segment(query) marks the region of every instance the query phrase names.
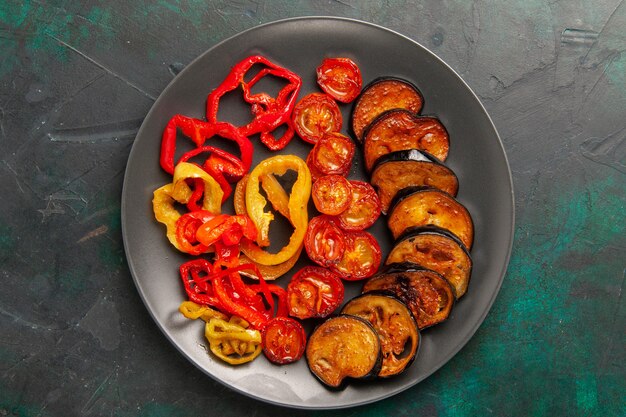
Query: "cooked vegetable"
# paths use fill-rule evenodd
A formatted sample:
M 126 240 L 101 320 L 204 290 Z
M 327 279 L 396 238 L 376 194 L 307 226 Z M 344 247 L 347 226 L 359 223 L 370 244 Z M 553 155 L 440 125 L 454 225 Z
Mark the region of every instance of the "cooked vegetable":
M 359 68 L 353 61 L 348 58 L 325 58 L 317 69 L 317 82 L 321 89 L 336 100 L 344 103 L 348 103 L 352 101 L 359 95 L 362 85 L 362 76 Z
M 163 132 L 161 144 L 160 165 L 168 174 L 173 174 L 175 166 L 181 162 L 186 162 L 200 154 L 207 154 L 202 167 L 208 173 L 219 183 L 224 193 L 223 202 L 230 195 L 232 188 L 229 183 L 239 180 L 251 167 L 253 152 L 253 145 L 247 137 L 240 133 L 236 127 L 228 123 L 223 122 L 217 123 L 210 123 L 197 119 L 177 114 L 170 119 Z M 216 136 L 236 142 L 242 157 L 239 158 L 219 148 L 211 146 L 204 146 L 204 142 Z M 195 144 L 196 148 L 183 154 L 177 162 L 175 160 L 176 144 L 178 129 Z
M 248 240 L 242 241 L 241 248 L 244 253 L 255 262 L 265 265 L 278 265 L 288 260 L 301 248 L 307 228 L 308 220 L 307 206 L 311 188 L 311 178 L 309 170 L 304 161 L 295 155 L 277 155 L 261 161 L 249 174 L 245 195 L 245 203 L 247 212 L 259 231 L 259 236 L 257 240 L 258 245 Z M 274 217 L 272 213 L 264 211 L 267 201 L 260 192 L 260 177 L 265 174 L 284 175 L 289 170 L 297 171 L 297 177 L 292 187 L 288 202 L 289 220 L 294 227 L 294 231 L 290 238 L 289 243 L 277 253 L 268 253 L 259 246 L 269 246 L 269 226 Z
M 208 321 L 205 326 L 205 336 L 208 341 L 211 352 L 219 358 L 232 365 L 237 365 L 249 362 L 256 358 L 262 352 L 261 341 L 261 335 L 259 330 L 249 329 L 247 321 L 232 316 L 229 322 L 219 318 L 213 318 Z
M 327 215 L 323 215 L 312 218 L 308 225 L 304 241 L 305 250 L 309 258 L 314 262 L 322 266 L 327 267 L 337 263 L 342 259 L 346 244 L 345 241 L 345 232 L 339 227 L 335 218 Z
M 342 313 L 361 317 L 370 322 L 377 332 L 381 341 L 382 351 L 382 366 L 379 373 L 379 377 L 389 377 L 403 372 L 414 360 L 418 351 L 420 336 L 417 324 L 411 312 L 405 303 L 389 293 L 370 292 L 350 300 L 342 309 Z
M 349 180 L 352 194 L 351 203 L 347 209 L 338 215 L 338 219 L 341 226 L 344 230 L 355 231 L 365 230 L 374 224 L 380 215 L 381 211 L 380 201 L 376 192 L 370 184 L 362 181 Z
M 342 115 L 337 104 L 329 95 L 322 93 L 310 93 L 302 98 L 296 105 L 293 112 L 292 120 L 297 134 L 305 141 L 314 144 L 326 133 L 331 132 L 340 132 L 343 122 Z
M 220 99 L 226 94 L 241 87 L 244 100 L 251 105 L 251 111 L 254 117 L 247 125 L 238 128 L 239 133 L 248 136 L 258 133 L 263 144 L 271 150 L 279 150 L 284 148 L 289 142 L 293 136 L 294 130 L 291 120 L 291 114 L 295 105 L 301 87 L 302 81 L 298 75 L 273 63 L 263 56 L 255 55 L 246 58 L 233 66 L 230 72 L 221 84 L 210 93 L 207 99 L 206 116 L 209 123 L 217 123 Z M 251 94 L 251 89 L 263 78 L 268 75 L 286 80 L 287 84 L 279 91 L 275 98 L 266 93 Z M 258 73 L 246 81 L 246 76 L 251 68 L 259 65 L 263 67 Z M 273 136 L 273 131 L 285 124 L 287 128 L 281 137 L 277 139 Z
M 372 172 L 370 182 L 377 192 L 381 202 L 381 212 L 386 215 L 393 198 L 399 190 L 412 186 L 430 186 L 444 191 L 452 196 L 456 196 L 458 189 L 458 180 L 454 172 L 428 153 L 415 149 L 387 153 L 377 159 Z
M 263 351 L 266 357 L 272 362 L 278 364 L 285 364 L 292 363 L 300 359 L 304 353 L 306 345 L 306 335 L 303 326 L 297 321 L 289 317 L 275 317 L 267 322 L 262 329 L 262 341 Z
M 424 150 L 443 162 L 447 158 L 449 150 L 449 135 L 442 123 L 437 118 L 431 117 L 418 116 L 408 111 L 395 109 L 382 114 L 369 125 L 363 134 L 363 151 L 367 172 L 371 171 L 375 163 L 381 156 L 394 151 L 413 149 Z
M 289 197 L 280 184 L 272 174 L 261 176 L 261 185 L 266 194 L 267 198 L 275 210 L 279 212 L 289 220 L 289 206 L 288 208 Z M 304 246 L 302 244 L 299 249 L 295 252 L 293 256 L 284 262 L 274 265 L 265 265 L 255 262 L 243 253 L 239 254 L 239 264 L 254 264 L 263 278 L 267 281 L 274 280 L 288 272 L 295 264 L 298 260 Z M 247 184 L 248 177 L 246 174 L 237 184 L 233 197 L 234 208 L 236 213 L 240 215 L 248 213 L 245 204 L 245 191 Z M 255 279 L 259 279 L 253 270 L 243 270 L 241 274 Z
M 173 246 L 180 250 L 176 235 L 176 222 L 181 216 L 180 212 L 175 208 L 175 203 L 186 204 L 191 199 L 194 192 L 188 185 L 187 180 L 201 179 L 204 184 L 204 196 L 202 205 L 202 209 L 218 215 L 221 210 L 221 204 L 223 192 L 218 183 L 199 166 L 185 162 L 181 162 L 175 167 L 172 183 L 163 186 L 154 191 L 153 196 L 153 210 L 156 220 L 166 225 L 167 235 L 168 239 Z
M 300 319 L 315 318 L 323 318 L 333 313 L 343 300 L 344 296 L 344 287 L 343 283 L 338 275 L 325 268 L 314 266 L 305 266 L 294 275 L 288 285 L 287 290 L 287 295 L 289 310 L 289 315 Z
M 471 276 L 472 266 L 472 260 L 468 251 L 460 240 L 447 230 L 432 226 L 409 228 L 395 243 L 385 262 L 387 264 L 406 262 L 412 262 L 439 273 L 452 285 L 455 291 L 455 297 L 458 299 L 466 293 Z
M 411 263 L 390 264 L 384 271 L 366 281 L 362 289 L 362 293 L 377 290 L 391 291 L 408 306 L 416 320 L 420 330 L 439 323 L 448 318 L 454 303 L 454 294 L 452 286 L 440 274 Z
M 176 223 L 176 238 L 180 251 L 193 255 L 199 255 L 209 251 L 209 247 L 199 242 L 196 235 L 199 227 L 203 224 L 216 217 L 216 215 L 206 210 L 198 210 L 186 213 L 179 217 Z
M 189 319 L 201 319 L 206 322 L 207 322 L 213 318 L 219 318 L 223 320 L 228 320 L 228 316 L 225 314 L 217 310 L 205 305 L 201 305 L 192 301 L 183 301 L 179 306 L 179 312 Z
M 359 142 L 363 141 L 364 130 L 376 118 L 387 110 L 396 109 L 405 109 L 412 113 L 417 114 L 421 111 L 424 102 L 421 92 L 412 84 L 406 80 L 390 77 L 385 77 L 374 80 L 364 88 L 354 104 L 351 116 L 351 124 L 353 132 Z
M 356 316 L 340 315 L 328 319 L 317 327 L 310 336 L 306 349 L 306 358 L 310 370 L 320 381 L 330 388 L 337 389 L 345 388 L 348 378 L 360 379 L 367 378 L 372 378 L 378 375 L 382 362 L 381 345 L 377 332 L 368 321 Z
M 339 215 L 346 211 L 351 206 L 353 195 L 353 189 L 350 183 L 345 177 L 338 175 L 326 175 L 320 177 L 313 183 L 311 196 L 315 206 L 318 211 L 323 214 L 334 215 Z
M 339 133 L 326 133 L 315 145 L 307 157 L 306 161 L 311 171 L 311 174 L 314 180 L 324 175 L 338 175 L 347 176 L 352 166 L 352 162 L 355 151 L 355 145 L 351 139 Z
M 350 281 L 361 280 L 372 276 L 377 272 L 381 262 L 381 252 L 380 247 L 377 241 L 370 233 L 363 231 L 351 231 L 349 232 L 344 232 L 344 242 L 345 248 L 339 262 L 329 265 L 330 269 L 338 273 L 344 279 Z
M 410 227 L 432 225 L 446 229 L 458 237 L 469 250 L 472 246 L 474 229 L 472 219 L 467 209 L 460 203 L 448 194 L 440 190 L 428 187 L 409 187 L 397 193 L 390 207 L 388 219 L 388 225 L 395 240 Z

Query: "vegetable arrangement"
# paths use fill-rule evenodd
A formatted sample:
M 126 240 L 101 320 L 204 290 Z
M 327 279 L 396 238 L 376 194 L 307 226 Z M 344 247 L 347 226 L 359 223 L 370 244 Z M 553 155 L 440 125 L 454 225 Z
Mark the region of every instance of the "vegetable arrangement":
M 305 357 L 311 372 L 330 389 L 342 389 L 350 379 L 393 377 L 407 369 L 419 353 L 420 331 L 448 319 L 455 302 L 467 292 L 472 266 L 469 250 L 473 242 L 473 224 L 469 212 L 455 199 L 459 185 L 456 175 L 444 163 L 449 151 L 449 135 L 440 119 L 420 115 L 425 100 L 415 85 L 400 78 L 378 78 L 363 88 L 360 68 L 349 58 L 325 58 L 315 71 L 321 92 L 312 92 L 297 100 L 302 83 L 300 76 L 256 54 L 234 65 L 226 78 L 207 96 L 206 121 L 175 114 L 166 125 L 161 140 L 160 166 L 173 180 L 154 191 L 153 208 L 156 220 L 165 225 L 167 239 L 176 249 L 191 256 L 178 270 L 187 298 L 178 309 L 186 318 L 205 321 L 205 337 L 214 356 L 234 366 L 249 362 L 262 354 L 274 364 L 285 365 Z M 239 90 L 253 117 L 247 124 L 239 126 L 218 119 L 221 97 Z M 306 158 L 278 153 L 253 166 L 254 135 L 271 151 L 283 150 L 295 135 L 313 146 Z M 383 214 L 395 243 L 379 272 L 383 258 L 378 241 L 368 230 Z M 294 229 L 286 244 L 277 250 L 270 240 L 270 226 L 281 215 Z M 370 183 L 349 178 L 357 142 L 361 146 Z M 281 80 L 282 86 L 274 96 L 252 89 L 266 76 Z M 284 286 L 272 282 L 291 271 L 304 251 L 311 263 L 295 272 Z M 349 129 L 353 138 L 341 133 L 343 122 L 339 104 L 353 103 Z M 362 280 L 362 295 L 344 301 L 345 285 Z M 177 143 L 183 135 L 196 147 L 179 155 Z M 221 139 L 236 145 L 237 156 L 213 144 Z M 235 214 L 222 214 L 222 205 L 232 197 Z M 315 325 L 308 338 L 303 323 L 310 321 Z M 309 218 L 309 199 L 318 214 Z M 296 178 L 286 185 L 285 174 Z

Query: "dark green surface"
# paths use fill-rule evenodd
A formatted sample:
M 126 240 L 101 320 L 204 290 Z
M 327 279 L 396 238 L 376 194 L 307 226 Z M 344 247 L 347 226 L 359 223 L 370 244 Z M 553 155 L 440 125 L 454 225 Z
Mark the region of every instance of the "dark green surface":
M 245 29 L 285 17 L 319 15 L 352 17 L 382 25 L 422 43 L 457 70 L 483 101 L 501 135 L 512 168 L 516 197 L 516 236 L 509 270 L 494 306 L 474 338 L 445 367 L 415 387 L 399 395 L 368 406 L 333 412 L 288 411 L 288 415 L 396 416 L 559 415 L 626 415 L 625 379 L 626 318 L 622 292 L 626 275 L 626 4 L 619 1 L 521 1 L 328 2 L 176 1 L 7 1 L 0 3 L 0 171 L 2 175 L 0 213 L 0 415 L 41 416 L 236 416 L 240 415 L 273 416 L 283 410 L 242 396 L 222 387 L 184 360 L 157 329 L 136 292 L 125 261 L 120 226 L 120 196 L 126 160 L 138 127 L 154 100 L 177 72 L 205 49 Z

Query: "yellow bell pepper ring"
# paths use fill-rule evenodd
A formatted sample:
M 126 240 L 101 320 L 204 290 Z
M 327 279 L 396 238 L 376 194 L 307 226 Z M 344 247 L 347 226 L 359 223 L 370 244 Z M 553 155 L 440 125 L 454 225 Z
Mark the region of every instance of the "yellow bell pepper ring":
M 217 181 L 200 167 L 194 164 L 185 162 L 181 162 L 175 167 L 173 179 L 172 183 L 163 186 L 154 191 L 152 201 L 154 214 L 157 221 L 166 225 L 167 231 L 167 237 L 174 247 L 181 251 L 176 238 L 176 222 L 181 216 L 180 212 L 175 208 L 175 202 L 186 204 L 194 193 L 187 183 L 185 179 L 194 178 L 200 178 L 204 183 L 204 193 L 202 209 L 218 215 L 221 211 L 221 203 L 223 195 L 223 191 Z

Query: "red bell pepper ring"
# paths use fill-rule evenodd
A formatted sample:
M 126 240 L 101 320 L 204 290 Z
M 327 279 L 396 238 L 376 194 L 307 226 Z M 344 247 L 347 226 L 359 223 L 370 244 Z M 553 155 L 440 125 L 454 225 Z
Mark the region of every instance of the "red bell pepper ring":
M 216 296 L 211 285 L 209 278 L 213 271 L 211 263 L 204 259 L 194 259 L 181 265 L 179 269 L 181 278 L 183 282 L 185 290 L 190 300 L 198 304 L 205 305 L 209 305 L 221 310 L 224 308 Z M 204 277 L 199 274 L 204 272 Z
M 291 114 L 296 102 L 302 83 L 301 78 L 296 74 L 273 63 L 263 56 L 253 55 L 241 61 L 232 68 L 230 72 L 221 84 L 208 95 L 206 117 L 209 122 L 217 123 L 219 104 L 221 97 L 241 86 L 244 100 L 250 104 L 252 113 L 254 117 L 251 122 L 239 128 L 241 134 L 248 136 L 259 133 L 262 143 L 271 150 L 279 150 L 284 148 L 292 138 L 294 133 L 293 125 L 291 121 Z M 258 81 L 268 75 L 284 79 L 289 83 L 281 89 L 276 98 L 271 97 L 266 93 L 251 94 L 251 89 Z M 249 70 L 256 64 L 260 64 L 266 66 L 249 81 L 245 81 L 245 77 Z M 272 134 L 278 127 L 286 124 L 287 128 L 281 137 L 277 139 Z
M 222 214 L 211 219 L 199 226 L 196 233 L 196 237 L 199 242 L 208 247 L 220 241 L 227 246 L 237 245 L 243 237 L 251 240 L 255 240 L 257 235 L 257 230 L 254 224 L 250 218 L 244 215 L 230 215 Z
M 192 212 L 195 211 L 202 210 L 202 203 L 198 204 L 203 195 L 204 191 L 204 181 L 200 178 L 196 178 L 192 180 L 189 178 L 188 183 L 193 190 L 193 192 L 187 204 L 187 209 Z
M 211 153 L 203 165 L 204 169 L 216 179 L 224 191 L 224 200 L 228 195 L 225 185 L 230 189 L 229 181 L 237 181 L 248 172 L 252 164 L 253 146 L 249 139 L 234 126 L 226 122 L 210 123 L 197 119 L 178 114 L 171 118 L 163 132 L 161 144 L 160 165 L 168 173 L 173 174 L 175 165 L 179 162 L 184 162 L 204 152 Z M 218 136 L 236 142 L 241 154 L 240 158 L 218 148 L 210 146 L 204 146 L 205 141 L 214 136 Z M 179 161 L 175 160 L 177 133 L 178 129 L 195 143 L 197 148 L 184 154 Z

